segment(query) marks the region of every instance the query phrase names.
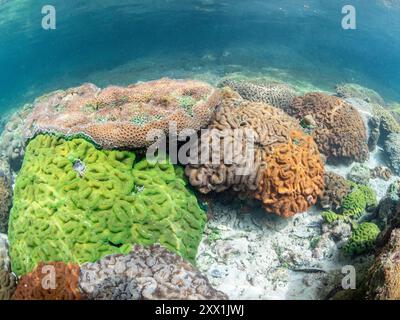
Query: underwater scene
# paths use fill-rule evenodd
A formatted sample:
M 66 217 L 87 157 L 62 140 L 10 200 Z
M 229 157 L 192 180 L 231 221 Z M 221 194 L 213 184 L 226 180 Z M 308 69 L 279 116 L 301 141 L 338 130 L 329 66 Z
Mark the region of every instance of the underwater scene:
M 0 300 L 400 300 L 400 0 L 68 0 L 0 0 Z

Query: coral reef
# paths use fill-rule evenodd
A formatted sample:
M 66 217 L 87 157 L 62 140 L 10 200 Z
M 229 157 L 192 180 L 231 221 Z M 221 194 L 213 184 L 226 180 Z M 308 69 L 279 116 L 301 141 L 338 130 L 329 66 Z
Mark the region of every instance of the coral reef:
M 379 118 L 380 120 L 380 135 L 379 142 L 382 144 L 390 133 L 400 133 L 400 124 L 389 110 L 386 109 L 379 105 L 374 104 L 376 105 L 373 105 L 373 112 L 374 116 Z
M 8 228 L 9 211 L 10 211 L 12 203 L 12 189 L 10 177 L 5 173 L 2 171 L 0 171 L 0 232 L 2 233 L 6 233 Z M 0 161 L 1 163 L 1 158 Z
M 48 262 L 46 263 L 40 263 L 35 270 L 30 273 L 23 276 L 19 279 L 17 287 L 13 296 L 13 300 L 81 300 L 81 295 L 78 288 L 79 272 L 79 265 L 71 263 L 66 264 L 62 262 Z
M 368 186 L 362 185 L 353 185 L 352 191 L 343 199 L 342 206 L 342 214 L 347 217 L 358 218 L 367 210 L 371 210 L 377 206 L 376 194 L 374 190 Z
M 219 192 L 231 189 L 243 195 L 254 197 L 262 201 L 267 211 L 287 217 L 297 213 L 302 212 L 315 203 L 323 188 L 323 164 L 313 139 L 309 136 L 303 133 L 301 128 L 295 120 L 280 110 L 265 104 L 246 101 L 239 98 L 234 92 L 228 90 L 223 93 L 224 97 L 223 102 L 210 125 L 208 131 L 201 135 L 198 160 L 207 157 L 205 164 L 190 163 L 185 170 L 191 184 L 204 194 L 213 191 Z M 216 153 L 219 157 L 216 162 L 214 157 Z M 235 159 L 227 159 L 229 155 Z
M 247 100 L 255 102 L 263 102 L 270 105 L 281 109 L 287 111 L 292 101 L 296 95 L 296 93 L 293 88 L 286 84 L 282 83 L 266 83 L 262 84 L 252 83 L 251 81 L 227 79 L 218 84 L 221 88 L 226 86 L 239 93 L 241 97 Z
M 388 135 L 386 140 L 384 144 L 384 151 L 389 165 L 397 175 L 400 175 L 400 133 L 392 133 Z
M 385 181 L 389 181 L 391 178 L 393 174 L 391 170 L 388 168 L 384 166 L 378 166 L 370 170 L 371 178 L 374 179 L 381 179 Z
M 192 80 L 173 80 L 165 78 L 159 80 L 123 87 L 112 86 L 101 90 L 91 84 L 88 84 L 62 92 L 55 92 L 35 102 L 32 115 L 28 118 L 24 133 L 26 138 L 30 138 L 39 133 L 46 132 L 61 133 L 68 136 L 84 135 L 98 145 L 106 149 L 121 148 L 139 148 L 146 147 L 154 143 L 154 134 L 160 135 L 160 131 L 168 136 L 171 123 L 176 123 L 177 135 L 185 129 L 198 130 L 208 124 L 213 113 L 220 100 L 219 91 L 206 83 Z
M 368 222 L 364 222 L 357 226 L 353 232 L 349 240 L 345 246 L 344 250 L 347 255 L 352 256 L 362 254 L 367 252 L 371 250 L 374 246 L 376 240 L 380 231 L 380 230 L 376 224 Z
M 206 220 L 206 215 L 200 208 L 196 199 L 186 187 L 183 172 L 168 162 L 150 162 L 143 160 L 137 162 L 134 152 L 101 150 L 83 139 L 66 140 L 62 138 L 49 135 L 39 135 L 28 144 L 22 168 L 17 178 L 14 193 L 14 205 L 11 212 L 9 224 L 10 255 L 12 259 L 12 269 L 18 275 L 22 275 L 32 270 L 40 262 L 60 261 L 82 263 L 95 261 L 108 254 L 129 252 L 133 243 L 146 244 L 160 243 L 191 261 L 195 258 Z
M 127 255 L 116 254 L 107 256 L 94 263 L 86 263 L 81 266 L 81 273 L 79 281 L 79 286 L 86 298 L 91 299 L 106 298 L 104 297 L 123 300 L 127 298 L 143 299 L 147 300 L 152 299 L 193 299 L 197 300 L 202 299 L 227 299 L 228 297 L 223 293 L 214 289 L 210 284 L 207 278 L 198 271 L 189 263 L 185 261 L 178 255 L 169 251 L 160 245 L 156 244 L 147 247 L 135 245 L 132 251 Z M 104 294 L 102 290 L 105 286 L 108 290 Z
M 371 89 L 363 87 L 357 84 L 353 83 L 344 83 L 336 85 L 336 92 L 339 97 L 344 98 L 356 98 L 361 99 L 369 103 L 374 103 L 382 105 L 385 105 L 385 101 L 378 93 Z
M 319 199 L 320 206 L 324 209 L 330 209 L 337 210 L 341 205 L 343 198 L 349 194 L 351 190 L 351 186 L 346 179 L 339 175 L 332 172 L 326 172 L 324 176 L 324 183 L 325 187 L 323 192 Z
M 370 179 L 371 179 L 371 172 L 369 168 L 365 165 L 360 163 L 355 163 L 348 174 L 347 173 L 347 178 L 352 181 L 358 184 L 368 185 L 366 184 L 368 184 Z
M 366 298 L 372 300 L 400 300 L 400 258 L 399 254 L 400 250 L 400 229 L 394 229 L 391 234 L 388 242 L 378 255 L 371 269 L 370 269 L 366 287 L 367 289 Z
M 302 97 L 295 97 L 288 112 L 301 121 L 307 116 L 312 116 L 316 123 L 317 127 L 312 130 L 312 134 L 319 148 L 320 152 L 326 156 L 328 161 L 344 161 L 349 162 L 354 161 L 363 162 L 368 158 L 369 152 L 367 142 L 367 133 L 366 128 L 360 115 L 356 109 L 339 98 L 321 93 L 309 93 Z
M 14 275 L 12 274 L 11 269 L 10 260 L 8 254 L 8 240 L 6 235 L 0 233 L 0 300 L 9 300 L 14 292 L 16 285 L 16 280 Z
M 22 109 L 17 111 L 11 116 L 6 125 L 0 137 L 0 156 L 5 158 L 9 163 L 14 171 L 18 171 L 21 165 L 24 155 L 25 149 L 25 145 L 23 135 L 23 130 L 27 117 L 30 113 L 32 109 L 32 105 L 27 104 Z

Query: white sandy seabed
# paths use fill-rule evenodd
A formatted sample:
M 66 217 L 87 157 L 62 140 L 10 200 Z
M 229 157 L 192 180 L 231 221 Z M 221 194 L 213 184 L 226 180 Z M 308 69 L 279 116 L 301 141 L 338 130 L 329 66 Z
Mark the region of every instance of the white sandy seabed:
M 317 207 L 313 207 L 307 212 L 286 220 L 275 216 L 264 213 L 262 209 L 256 209 L 244 210 L 232 204 L 224 204 L 216 203 L 212 209 L 213 216 L 207 225 L 206 231 L 200 246 L 197 261 L 197 265 L 201 271 L 207 274 L 213 286 L 227 294 L 230 299 L 325 299 L 330 292 L 341 284 L 341 279 L 345 276 L 341 269 L 346 265 L 360 263 L 371 257 L 362 257 L 352 261 L 344 257 L 340 249 L 346 239 L 342 239 L 335 242 L 329 234 L 323 231 L 321 212 Z M 375 189 L 379 200 L 384 196 L 389 185 L 400 177 L 394 176 L 388 181 L 374 179 L 370 180 L 370 185 Z M 382 150 L 377 148 L 375 152 L 371 153 L 369 161 L 365 163 L 370 169 L 380 165 L 384 165 L 382 158 Z M 352 166 L 331 166 L 327 165 L 325 170 L 334 172 L 346 177 Z M 343 234 L 343 229 L 338 232 Z

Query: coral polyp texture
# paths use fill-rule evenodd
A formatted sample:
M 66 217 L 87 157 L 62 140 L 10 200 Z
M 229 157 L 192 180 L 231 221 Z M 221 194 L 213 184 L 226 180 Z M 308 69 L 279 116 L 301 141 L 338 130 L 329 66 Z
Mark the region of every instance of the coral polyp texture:
M 15 290 L 16 286 L 16 279 L 14 274 L 12 273 L 8 249 L 8 240 L 6 235 L 0 233 L 0 300 L 9 300 L 12 296 Z
M 322 208 L 326 209 L 330 209 L 337 210 L 341 205 L 343 198 L 349 194 L 351 190 L 351 186 L 349 182 L 343 177 L 339 175 L 332 172 L 326 172 L 324 176 L 324 185 L 325 185 L 323 193 L 320 197 L 319 202 Z
M 360 115 L 356 109 L 342 100 L 336 97 L 321 93 L 309 93 L 301 97 L 296 97 L 293 101 L 288 113 L 302 121 L 306 117 L 311 115 L 317 126 L 312 130 L 312 134 L 319 148 L 320 152 L 324 154 L 329 162 L 340 161 L 350 162 L 354 161 L 363 162 L 368 158 L 369 152 L 367 142 L 367 132 L 363 121 Z
M 399 254 L 400 250 L 400 229 L 396 229 L 391 232 L 388 243 L 381 250 L 374 262 L 369 272 L 366 298 L 373 300 L 400 300 L 400 258 Z
M 15 292 L 12 298 L 15 300 L 81 300 L 81 295 L 78 288 L 79 272 L 80 270 L 79 265 L 71 263 L 55 262 L 48 262 L 46 263 L 40 263 L 32 272 L 25 275 L 20 278 Z
M 122 87 L 112 86 L 101 90 L 90 83 L 80 87 L 50 94 L 35 102 L 31 116 L 27 119 L 25 130 L 25 138 L 31 138 L 37 134 L 45 132 L 60 133 L 67 136 L 84 135 L 98 145 L 106 149 L 121 148 L 140 148 L 150 146 L 154 141 L 154 135 L 159 134 L 160 131 L 167 135 L 170 131 L 170 124 L 175 122 L 178 135 L 184 129 L 198 130 L 208 124 L 213 113 L 220 100 L 219 90 L 205 83 L 192 80 L 173 80 L 165 78 L 159 80 Z
M 316 202 L 317 196 L 322 192 L 324 167 L 317 148 L 312 138 L 304 133 L 296 121 L 281 110 L 265 104 L 246 101 L 239 98 L 229 90 L 223 93 L 224 97 L 223 102 L 210 125 L 207 132 L 201 136 L 199 149 L 199 159 L 207 158 L 206 164 L 191 163 L 186 168 L 186 173 L 189 178 L 190 183 L 204 193 L 212 191 L 219 192 L 230 189 L 244 195 L 257 198 L 263 202 L 266 211 L 287 217 L 305 210 Z M 217 162 L 213 157 L 216 153 L 220 156 Z
M 364 222 L 357 226 L 356 227 L 347 243 L 344 248 L 345 253 L 349 256 L 359 255 L 367 252 L 373 249 L 376 240 L 380 232 L 379 228 L 376 224 L 369 222 Z
M 8 227 L 9 213 L 11 208 L 12 202 L 12 188 L 10 179 L 7 175 L 7 174 L 0 171 L 0 232 L 5 233 L 7 232 Z
M 116 254 L 107 256 L 94 263 L 87 263 L 82 265 L 79 283 L 80 290 L 87 299 L 136 299 L 152 300 L 157 299 L 190 299 L 194 300 L 213 299 L 219 300 L 228 298 L 225 294 L 213 288 L 206 277 L 180 256 L 157 244 L 146 247 L 138 245 L 134 246 L 133 250 L 127 255 Z M 106 287 L 107 291 L 102 290 Z
M 226 86 L 239 93 L 241 97 L 247 100 L 255 102 L 263 102 L 275 107 L 279 108 L 285 111 L 289 108 L 292 101 L 296 95 L 295 90 L 288 85 L 283 83 L 254 83 L 250 81 L 230 79 L 226 79 L 219 84 L 220 87 L 224 87 Z
M 9 229 L 10 251 L 13 271 L 18 275 L 23 275 L 33 270 L 39 262 L 48 262 L 57 261 L 81 263 L 95 261 L 108 254 L 130 252 L 133 243 L 144 244 L 160 243 L 191 261 L 195 258 L 207 216 L 200 208 L 195 197 L 186 187 L 182 170 L 177 169 L 167 161 L 159 162 L 137 161 L 134 152 L 122 151 L 99 150 L 91 143 L 83 139 L 67 140 L 63 138 L 49 135 L 39 135 L 29 143 L 21 170 L 16 181 L 13 206 L 10 217 Z

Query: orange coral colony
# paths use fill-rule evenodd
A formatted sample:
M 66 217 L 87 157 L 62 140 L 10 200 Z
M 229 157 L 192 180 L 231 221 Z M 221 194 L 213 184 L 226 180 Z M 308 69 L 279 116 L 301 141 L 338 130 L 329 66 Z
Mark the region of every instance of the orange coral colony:
M 49 263 L 40 263 L 35 270 L 28 274 L 21 277 L 16 290 L 13 296 L 13 300 L 81 300 L 81 295 L 78 286 L 80 270 L 79 265 L 71 263 L 66 264 L 62 262 L 53 262 Z

